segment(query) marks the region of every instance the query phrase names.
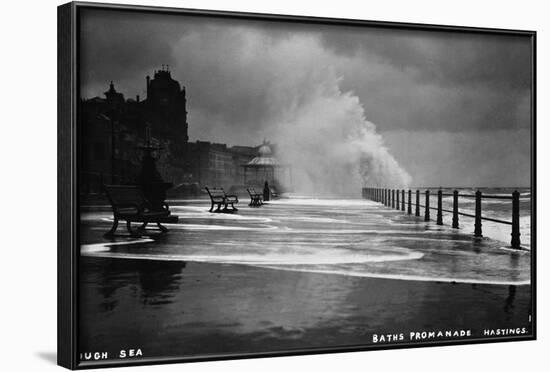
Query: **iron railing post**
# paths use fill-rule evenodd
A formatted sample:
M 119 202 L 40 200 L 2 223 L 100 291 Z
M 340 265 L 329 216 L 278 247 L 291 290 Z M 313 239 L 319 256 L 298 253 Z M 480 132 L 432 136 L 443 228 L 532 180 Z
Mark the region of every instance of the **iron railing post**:
M 399 190 L 396 190 L 396 209 L 399 210 L 400 208 L 400 197 L 399 193 L 400 194 Z
M 478 190 L 475 194 L 475 215 L 474 236 L 477 237 L 482 237 L 482 225 L 481 214 L 481 210 L 482 192 Z
M 458 205 L 458 199 L 459 193 L 458 195 L 458 190 L 454 190 L 453 193 L 453 208 L 452 227 L 455 228 L 459 228 L 459 224 Z
M 429 221 L 430 219 L 430 194 L 429 190 L 426 190 L 425 193 L 425 215 L 424 219 L 425 221 Z
M 440 188 L 438 191 L 437 197 L 438 195 L 437 206 L 437 225 L 443 225 L 442 212 L 442 191 Z
M 512 194 L 512 223 L 511 244 L 512 248 L 519 249 L 521 245 L 520 238 L 520 199 L 519 201 L 520 194 L 516 189 Z
M 407 213 L 410 215 L 412 213 L 411 204 L 411 191 L 409 188 L 408 193 L 408 206 Z
M 415 212 L 415 216 L 420 216 L 420 192 L 417 188 L 416 193 L 416 201 Z

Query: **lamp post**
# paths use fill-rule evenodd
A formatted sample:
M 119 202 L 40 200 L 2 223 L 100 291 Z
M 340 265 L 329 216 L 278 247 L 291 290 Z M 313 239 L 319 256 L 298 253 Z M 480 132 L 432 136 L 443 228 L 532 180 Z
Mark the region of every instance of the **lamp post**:
M 153 211 L 164 211 L 164 202 L 166 198 L 166 191 L 172 187 L 172 183 L 163 180 L 156 166 L 156 160 L 154 153 L 163 149 L 159 146 L 154 146 L 153 143 L 151 133 L 151 128 L 148 123 L 145 129 L 145 141 L 144 146 L 138 146 L 138 149 L 142 151 L 143 155 L 142 156 L 141 169 L 137 179 L 137 184 L 141 187 L 144 194 L 150 205 L 150 209 Z
M 111 157 L 110 161 L 111 177 L 111 184 L 115 184 L 115 161 L 116 163 L 115 154 L 116 149 L 115 142 L 115 128 L 114 111 L 112 110 L 111 109 L 110 116 L 108 116 L 104 114 L 100 114 L 98 117 L 108 121 L 110 122 L 111 130 Z
M 115 184 L 115 135 L 114 122 L 113 115 L 110 116 L 111 128 L 111 184 Z

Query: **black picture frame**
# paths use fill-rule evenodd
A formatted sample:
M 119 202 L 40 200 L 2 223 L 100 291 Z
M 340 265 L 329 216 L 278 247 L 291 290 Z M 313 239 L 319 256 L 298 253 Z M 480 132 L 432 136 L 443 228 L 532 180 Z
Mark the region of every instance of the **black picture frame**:
M 58 365 L 71 369 L 129 366 L 251 358 L 375 350 L 409 348 L 532 340 L 536 339 L 537 322 L 536 303 L 536 259 L 537 185 L 536 170 L 536 31 L 500 29 L 376 21 L 249 13 L 146 6 L 122 5 L 85 2 L 71 2 L 58 7 L 58 193 L 58 333 L 57 337 Z M 78 357 L 78 307 L 79 207 L 77 174 L 78 121 L 79 81 L 79 17 L 82 9 L 121 10 L 129 12 L 190 15 L 198 17 L 217 17 L 247 20 L 276 21 L 298 23 L 366 27 L 373 26 L 381 28 L 503 35 L 522 35 L 530 38 L 532 47 L 531 137 L 531 262 L 532 334 L 483 339 L 423 342 L 416 344 L 390 344 L 351 346 L 268 352 L 152 359 L 122 360 L 91 364 L 80 364 Z

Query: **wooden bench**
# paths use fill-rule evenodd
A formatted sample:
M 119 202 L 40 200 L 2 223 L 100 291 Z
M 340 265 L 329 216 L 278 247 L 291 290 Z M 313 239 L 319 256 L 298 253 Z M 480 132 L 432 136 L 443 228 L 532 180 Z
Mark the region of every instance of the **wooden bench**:
M 162 210 L 150 210 L 150 205 L 139 186 L 127 185 L 104 185 L 104 189 L 106 193 L 113 210 L 113 226 L 104 236 L 109 237 L 114 236 L 120 220 L 126 221 L 127 229 L 131 236 L 137 237 L 142 236 L 148 223 L 156 223 L 160 232 L 166 232 L 169 230 L 160 223 L 176 223 L 178 220 L 178 216 L 172 216 L 167 204 L 164 202 Z M 137 230 L 133 230 L 131 225 L 133 221 L 141 223 Z
M 249 206 L 258 207 L 262 205 L 263 205 L 263 195 L 259 193 L 257 193 L 253 187 L 249 187 L 251 188 L 247 188 L 247 192 L 248 192 L 251 199 Z
M 228 207 L 230 204 L 233 212 L 239 210 L 233 205 L 239 202 L 237 195 L 227 195 L 223 188 L 211 188 L 205 187 L 206 190 L 210 197 L 211 201 L 211 207 L 209 212 L 229 212 Z M 217 210 L 213 210 L 215 205 L 217 205 Z M 221 209 L 222 205 L 224 206 L 223 210 Z

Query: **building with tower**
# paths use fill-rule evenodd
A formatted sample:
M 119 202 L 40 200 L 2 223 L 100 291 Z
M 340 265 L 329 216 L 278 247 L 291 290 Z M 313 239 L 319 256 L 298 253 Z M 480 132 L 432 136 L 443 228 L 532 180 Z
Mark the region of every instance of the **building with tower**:
M 143 113 L 146 115 L 145 120 L 149 122 L 155 129 L 155 133 L 159 136 L 163 137 L 168 136 L 174 136 L 174 144 L 182 145 L 184 147 L 188 140 L 187 106 L 186 91 L 185 87 L 181 87 L 178 81 L 173 79 L 170 72 L 167 67 L 164 69 L 156 71 L 152 80 L 149 75 L 146 78 L 146 99 L 141 103 L 144 109 Z
M 165 180 L 173 183 L 176 190 L 183 190 L 184 195 L 193 189 L 196 194 L 207 185 L 241 189 L 256 182 L 263 185 L 259 177 L 269 173 L 255 173 L 258 179 L 253 179 L 251 169 L 261 169 L 249 163 L 258 157 L 265 160 L 265 152 L 269 149 L 269 158 L 275 162 L 274 145 L 266 143 L 256 146 L 233 146 L 205 141 L 189 142 L 188 131 L 188 118 L 186 88 L 173 78 L 167 66 L 163 66 L 160 70 L 154 71 L 153 77 L 145 76 L 146 96 L 143 100 L 138 96 L 127 100 L 122 93 L 117 91 L 115 82 L 111 81 L 103 97 L 95 97 L 81 100 L 79 110 L 80 129 L 82 133 L 79 149 L 79 191 L 83 194 L 101 194 L 102 184 L 135 184 L 140 169 L 141 153 L 138 149 L 145 143 L 146 128 L 150 128 L 151 140 L 156 148 L 161 149 L 155 154 L 158 169 Z M 280 167 L 274 164 L 269 180 L 273 182 Z

